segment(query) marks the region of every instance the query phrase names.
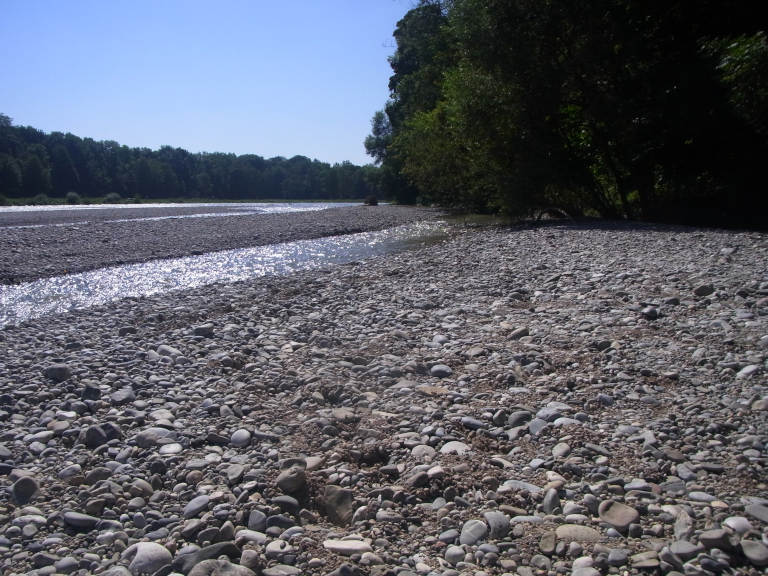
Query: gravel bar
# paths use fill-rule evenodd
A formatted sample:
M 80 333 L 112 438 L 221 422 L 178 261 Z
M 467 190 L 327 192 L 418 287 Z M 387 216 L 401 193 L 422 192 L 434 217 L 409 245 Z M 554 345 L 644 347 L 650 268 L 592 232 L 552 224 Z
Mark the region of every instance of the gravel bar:
M 767 234 L 618 224 L 554 224 L 517 228 L 459 229 L 444 243 L 353 264 L 133 300 L 36 320 L 0 332 L 0 573 L 128 576 L 182 574 L 388 576 L 668 574 L 764 574 L 768 563 L 768 238 Z
M 8 227 L 10 217 L 18 215 L 26 217 L 30 213 L 14 213 L 0 214 L 0 284 L 15 284 L 40 278 L 87 271 L 107 266 L 187 256 L 209 252 L 257 246 L 336 235 L 378 230 L 436 217 L 438 212 L 428 209 L 385 205 L 332 208 L 316 211 L 270 214 L 221 216 L 206 218 L 180 218 L 118 222 L 104 221 L 116 215 L 124 219 L 132 217 L 124 211 L 76 210 L 69 212 L 72 218 L 88 218 L 88 221 L 61 223 L 68 213 L 59 211 L 33 213 L 36 224 L 53 224 L 31 227 Z M 141 217 L 179 215 L 202 212 L 211 210 L 180 207 L 140 210 Z

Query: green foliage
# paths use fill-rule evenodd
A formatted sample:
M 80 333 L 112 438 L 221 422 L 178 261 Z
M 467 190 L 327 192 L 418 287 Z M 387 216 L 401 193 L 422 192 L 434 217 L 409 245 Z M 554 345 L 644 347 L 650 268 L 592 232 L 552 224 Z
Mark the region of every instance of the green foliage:
M 33 205 L 48 205 L 53 204 L 52 199 L 45 194 L 38 194 L 32 198 L 30 203 Z
M 120 204 L 123 200 L 121 195 L 115 192 L 109 192 L 104 198 L 104 203 L 111 204 Z
M 46 134 L 31 127 L 15 126 L 7 116 L 0 114 L 0 193 L 10 199 L 32 198 L 42 194 L 62 202 L 70 190 L 83 198 L 129 198 L 133 201 L 178 198 L 233 200 L 251 200 L 279 199 L 283 200 L 362 199 L 371 194 L 389 197 L 378 174 L 382 170 L 373 166 L 356 166 L 347 162 L 333 165 L 304 157 L 265 159 L 259 156 L 216 153 L 191 154 L 183 149 L 164 146 L 157 150 L 124 147 L 113 141 L 98 141 L 57 132 Z
M 565 0 L 455 0 L 443 3 L 423 1 L 398 23 L 386 115 L 376 112 L 366 146 L 396 187 L 416 189 L 408 196 L 454 208 L 496 210 L 519 216 L 559 207 L 570 215 L 597 214 L 604 216 L 704 223 L 766 225 L 757 207 L 765 208 L 765 200 L 749 186 L 760 177 L 757 159 L 768 154 L 768 47 L 765 32 L 741 3 L 642 3 L 618 0 L 595 3 Z
M 65 200 L 66 204 L 74 205 L 82 203 L 82 199 L 80 195 L 73 191 L 68 191 L 65 196 Z

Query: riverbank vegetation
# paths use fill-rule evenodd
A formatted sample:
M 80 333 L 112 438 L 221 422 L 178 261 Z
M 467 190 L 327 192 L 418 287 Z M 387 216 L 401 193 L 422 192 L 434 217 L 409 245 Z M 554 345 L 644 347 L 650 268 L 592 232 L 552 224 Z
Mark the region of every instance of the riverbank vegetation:
M 398 47 L 391 59 L 390 100 L 374 115 L 366 149 L 382 168 L 381 181 L 398 201 L 434 203 L 450 207 L 524 215 L 555 207 L 570 214 L 707 224 L 765 226 L 766 204 L 761 160 L 768 157 L 768 41 L 763 20 L 756 18 L 749 3 L 731 1 L 646 3 L 621 0 L 576 3 L 571 0 L 423 0 L 398 23 L 394 35 Z
M 378 194 L 376 179 L 378 170 L 372 166 L 357 166 L 347 162 L 332 165 L 302 156 L 266 158 L 253 154 L 241 155 L 218 153 L 191 153 L 183 149 L 164 146 L 157 150 L 128 147 L 113 141 L 97 141 L 59 132 L 46 133 L 29 126 L 15 126 L 8 116 L 0 114 L 0 200 L 5 203 L 74 204 L 89 201 L 119 202 L 123 201 L 180 199 L 185 200 L 324 200 L 363 199 Z

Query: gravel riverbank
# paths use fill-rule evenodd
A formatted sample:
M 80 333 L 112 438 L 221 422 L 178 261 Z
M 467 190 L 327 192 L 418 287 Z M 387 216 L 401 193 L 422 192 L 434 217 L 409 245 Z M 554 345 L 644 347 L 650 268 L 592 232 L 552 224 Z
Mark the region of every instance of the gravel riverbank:
M 196 254 L 382 229 L 436 217 L 437 211 L 421 208 L 382 205 L 333 208 L 317 211 L 276 214 L 239 215 L 198 218 L 176 218 L 157 220 L 110 221 L 115 218 L 160 217 L 210 212 L 211 208 L 193 208 L 187 207 L 104 210 L 88 210 L 0 213 L 0 284 L 13 284 L 41 278 L 96 269 L 107 266 L 187 256 Z M 32 219 L 36 226 L 18 227 L 19 218 Z M 88 220 L 71 222 L 80 217 Z
M 768 235 L 604 224 L 464 230 L 442 244 L 353 265 L 135 300 L 45 319 L 0 331 L 0 498 L 0 571 L 4 574 L 252 574 L 276 575 L 557 574 L 763 574 L 768 563 L 768 490 L 766 468 L 768 433 Z

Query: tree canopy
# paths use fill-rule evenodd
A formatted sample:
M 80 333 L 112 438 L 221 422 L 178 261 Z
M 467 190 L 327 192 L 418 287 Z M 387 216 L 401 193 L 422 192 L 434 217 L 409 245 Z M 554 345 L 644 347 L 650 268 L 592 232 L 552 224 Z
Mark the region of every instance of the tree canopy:
M 240 200 L 280 200 L 360 199 L 380 194 L 378 169 L 371 165 L 359 167 L 348 162 L 333 165 L 301 156 L 265 159 L 257 155 L 240 155 L 221 153 L 191 153 L 183 149 L 164 145 L 158 150 L 125 147 L 113 141 L 101 141 L 55 132 L 49 134 L 27 126 L 15 126 L 7 115 L 0 114 L 0 196 L 8 198 L 31 198 L 41 195 L 63 199 L 71 192 L 86 198 L 111 196 L 129 199 L 174 199 L 178 198 Z
M 733 0 L 653 3 L 630 0 L 423 0 L 398 23 L 394 35 L 398 47 L 391 59 L 390 98 L 384 110 L 376 113 L 366 147 L 389 176 L 392 196 L 466 209 L 504 211 L 518 216 L 555 206 L 571 214 L 698 223 L 765 226 L 765 198 L 758 187 L 760 160 L 768 154 L 768 45 L 764 22 L 754 18 L 750 4 Z

